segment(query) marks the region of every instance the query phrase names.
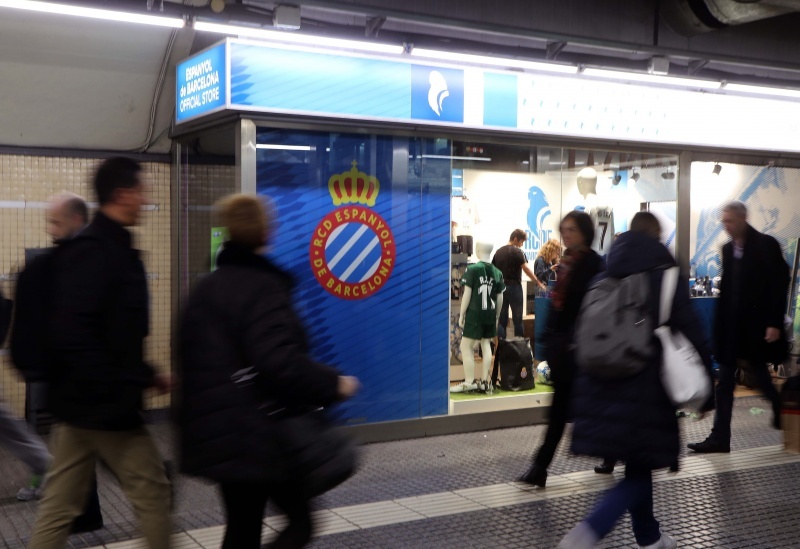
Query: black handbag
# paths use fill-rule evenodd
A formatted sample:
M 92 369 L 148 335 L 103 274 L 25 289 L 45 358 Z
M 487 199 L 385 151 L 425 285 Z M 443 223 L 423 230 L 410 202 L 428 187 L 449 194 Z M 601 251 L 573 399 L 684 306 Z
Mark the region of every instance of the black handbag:
M 310 412 L 284 415 L 271 414 L 276 438 L 276 446 L 288 458 L 282 461 L 286 470 L 282 476 L 288 481 L 296 484 L 307 498 L 318 496 L 334 488 L 352 476 L 357 468 L 357 452 L 352 439 L 330 421 L 324 409 L 319 408 Z

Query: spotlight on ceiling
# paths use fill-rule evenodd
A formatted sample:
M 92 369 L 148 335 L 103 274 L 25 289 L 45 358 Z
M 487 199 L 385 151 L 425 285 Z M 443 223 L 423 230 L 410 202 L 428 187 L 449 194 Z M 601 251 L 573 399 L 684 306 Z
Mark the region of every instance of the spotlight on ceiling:
M 675 178 L 675 173 L 668 170 L 667 171 L 662 173 L 661 175 L 662 179 L 669 180 L 674 180 Z
M 619 173 L 612 178 L 612 185 L 616 186 L 617 185 L 621 182 L 622 177 Z
M 712 171 L 713 175 L 720 175 L 722 168 L 722 167 L 720 164 L 716 163 Z
M 637 182 L 638 182 L 641 176 L 639 172 L 633 172 L 631 176 L 632 181 Z

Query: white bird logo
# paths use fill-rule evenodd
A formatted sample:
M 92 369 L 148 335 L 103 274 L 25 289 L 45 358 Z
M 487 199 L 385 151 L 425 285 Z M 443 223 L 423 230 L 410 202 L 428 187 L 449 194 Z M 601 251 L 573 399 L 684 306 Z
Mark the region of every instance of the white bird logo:
M 430 88 L 428 94 L 428 103 L 432 110 L 439 116 L 441 116 L 443 102 L 449 95 L 447 83 L 443 75 L 438 71 L 431 71 L 429 78 Z

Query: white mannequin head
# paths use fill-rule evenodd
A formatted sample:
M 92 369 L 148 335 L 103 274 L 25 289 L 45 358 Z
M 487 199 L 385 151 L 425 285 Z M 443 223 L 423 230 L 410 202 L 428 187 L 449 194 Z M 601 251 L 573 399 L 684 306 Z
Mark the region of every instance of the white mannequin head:
M 585 199 L 588 194 L 598 194 L 596 189 L 598 176 L 596 170 L 590 167 L 582 169 L 578 174 L 577 179 L 577 184 L 579 192 Z
M 475 246 L 475 254 L 480 261 L 489 262 L 492 250 L 493 250 L 494 246 L 493 244 L 485 242 L 477 242 Z

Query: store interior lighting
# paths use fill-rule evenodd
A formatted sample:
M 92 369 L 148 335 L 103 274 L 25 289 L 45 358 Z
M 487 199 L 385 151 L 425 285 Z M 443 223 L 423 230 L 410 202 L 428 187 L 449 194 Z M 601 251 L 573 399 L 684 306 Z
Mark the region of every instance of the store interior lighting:
M 668 168 L 667 171 L 663 172 L 661 175 L 662 179 L 669 180 L 674 180 L 675 178 L 675 173 L 670 171 Z
M 639 180 L 641 176 L 639 172 L 636 172 L 634 171 L 631 176 L 631 179 L 634 183 L 639 181 Z
M 117 11 L 76 6 L 56 3 L 26 0 L 0 0 L 0 7 L 13 8 L 55 14 L 74 16 L 112 21 L 176 28 L 184 28 L 185 22 L 183 18 L 169 17 L 153 15 L 139 14 Z
M 621 182 L 622 177 L 620 174 L 616 174 L 612 179 L 612 185 L 616 186 L 617 185 Z
M 295 145 L 271 144 L 256 144 L 256 149 L 273 150 L 300 151 L 309 151 L 313 150 L 313 146 Z
M 719 89 L 722 84 L 718 81 L 705 80 L 670 76 L 656 75 L 623 71 L 592 68 L 587 68 L 583 70 L 583 74 L 587 76 L 656 84 L 664 84 L 694 88 L 709 89 Z
M 716 163 L 712 170 L 712 174 L 717 176 L 720 175 L 722 168 L 722 166 L 718 163 Z
M 404 50 L 402 45 L 396 45 L 309 35 L 303 34 L 298 34 L 291 32 L 213 23 L 198 20 L 194 25 L 195 30 L 270 41 L 317 47 L 329 47 L 339 49 L 354 50 L 385 54 L 402 54 Z
M 445 61 L 509 68 L 529 69 L 531 70 L 553 72 L 567 74 L 575 74 L 579 71 L 576 66 L 551 63 L 547 63 L 508 58 L 486 56 L 420 48 L 413 47 L 410 52 L 410 56 Z

